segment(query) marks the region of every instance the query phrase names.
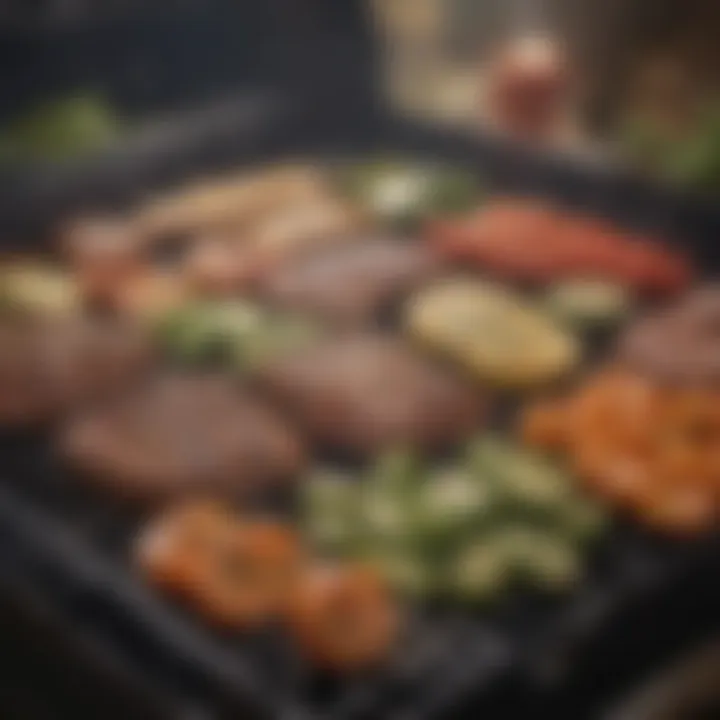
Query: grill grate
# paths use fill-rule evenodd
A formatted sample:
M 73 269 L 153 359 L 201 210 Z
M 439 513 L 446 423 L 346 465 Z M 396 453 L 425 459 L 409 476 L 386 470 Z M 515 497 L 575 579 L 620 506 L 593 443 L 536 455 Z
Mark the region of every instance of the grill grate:
M 482 708 L 517 701 L 517 688 L 535 695 L 556 690 L 592 666 L 588 661 L 600 647 L 607 663 L 617 658 L 633 661 L 632 641 L 634 625 L 661 625 L 665 633 L 674 622 L 673 607 L 657 599 L 700 590 L 686 582 L 688 577 L 706 577 L 719 553 L 716 539 L 678 545 L 654 538 L 635 528 L 618 524 L 590 560 L 586 580 L 571 596 L 560 599 L 517 595 L 489 614 L 476 617 L 439 610 L 418 612 L 406 643 L 382 672 L 342 683 L 310 674 L 277 630 L 242 638 L 216 635 L 195 618 L 162 599 L 135 577 L 129 560 L 132 537 L 144 518 L 84 488 L 59 467 L 46 436 L 16 435 L 0 437 L 3 476 L 0 482 L 0 528 L 12 528 L 22 544 L 36 549 L 32 561 L 56 598 L 62 599 L 84 621 L 94 620 L 134 650 L 134 659 L 154 674 L 161 667 L 170 682 L 216 707 L 219 701 L 237 716 L 281 718 L 379 719 L 389 717 L 411 720 L 442 716 L 471 697 L 482 700 Z M 543 191 L 602 211 L 610 202 L 590 178 L 562 191 L 562 173 L 556 167 L 544 178 L 540 168 L 493 147 L 441 138 L 413 127 L 395 126 L 384 137 L 358 143 L 331 133 L 326 142 L 335 149 L 389 146 L 454 159 L 484 161 L 491 181 L 503 188 Z M 317 147 L 298 128 L 277 143 L 285 152 L 297 140 L 302 151 Z M 176 166 L 188 171 L 202 153 L 197 148 L 174 159 Z M 209 143 L 202 148 L 224 163 L 231 161 Z M 262 149 L 277 155 L 271 139 L 263 138 Z M 243 142 L 231 155 L 247 152 L 252 143 Z M 707 617 L 698 612 L 693 621 L 706 624 Z M 591 691 L 604 692 L 599 680 Z M 327 125 L 317 124 L 321 134 Z
M 142 518 L 80 488 L 59 468 L 46 441 L 41 436 L 14 436 L 0 439 L 0 456 L 4 458 L 5 481 L 0 487 L 0 495 L 20 496 L 34 507 L 46 510 L 52 519 L 41 513 L 13 517 L 32 534 L 41 534 L 52 547 L 54 562 L 62 556 L 68 564 L 83 566 L 81 572 L 74 575 L 85 582 L 70 590 L 74 609 L 81 618 L 102 615 L 102 622 L 115 624 L 128 641 L 126 622 L 117 622 L 100 606 L 91 586 L 112 598 L 115 605 L 135 614 L 132 620 L 138 620 L 137 633 L 148 632 L 167 644 L 166 650 L 184 648 L 193 665 L 201 665 L 205 674 L 216 675 L 224 686 L 232 686 L 264 699 L 272 698 L 273 713 L 304 707 L 333 718 L 365 717 L 389 701 L 401 699 L 436 673 L 452 657 L 465 656 L 468 645 L 481 647 L 489 669 L 502 670 L 505 657 L 500 640 L 487 627 L 459 616 L 415 618 L 407 642 L 385 671 L 342 683 L 312 674 L 294 654 L 280 631 L 270 631 L 253 636 L 236 637 L 215 635 L 193 616 L 163 600 L 134 577 L 129 561 L 129 547 Z M 476 683 L 485 673 L 472 672 Z M 474 669 L 477 658 L 469 658 Z
M 591 559 L 586 580 L 570 598 L 558 599 L 518 595 L 501 604 L 495 612 L 481 619 L 454 612 L 425 612 L 414 617 L 408 639 L 383 672 L 341 683 L 310 674 L 294 654 L 279 630 L 242 638 L 215 635 L 196 618 L 164 601 L 135 578 L 128 558 L 133 536 L 143 518 L 83 488 L 59 468 L 48 443 L 42 436 L 2 437 L 0 448 L 6 479 L 0 491 L 20 496 L 53 518 L 49 525 L 45 516 L 13 517 L 32 534 L 43 535 L 53 548 L 52 564 L 61 558 L 80 584 L 67 586 L 73 608 L 79 617 L 96 618 L 127 641 L 144 647 L 148 641 L 156 643 L 163 661 L 171 657 L 195 683 L 196 671 L 224 689 L 232 688 L 228 703 L 256 696 L 273 718 L 304 708 L 321 717 L 346 718 L 385 717 L 379 713 L 395 707 L 402 718 L 434 717 L 465 695 L 483 688 L 487 697 L 501 695 L 514 672 L 523 671 L 539 685 L 563 685 L 584 645 L 610 625 L 615 612 L 657 591 L 681 572 L 689 572 L 703 554 L 696 545 L 678 545 L 651 538 L 632 528 L 618 526 Z

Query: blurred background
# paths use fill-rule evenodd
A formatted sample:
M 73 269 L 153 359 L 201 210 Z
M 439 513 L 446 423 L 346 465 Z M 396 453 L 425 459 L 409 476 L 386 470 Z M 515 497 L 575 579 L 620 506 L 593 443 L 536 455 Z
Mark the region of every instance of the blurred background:
M 285 87 L 298 87 L 310 76 L 338 74 L 336 86 L 372 76 L 387 100 L 396 109 L 456 127 L 503 130 L 536 142 L 551 142 L 606 160 L 610 157 L 670 181 L 706 188 L 718 185 L 718 94 L 720 58 L 717 43 L 720 8 L 713 0 L 377 0 L 361 4 L 270 0 L 259 4 L 228 0 L 159 0 L 147 4 L 128 0 L 3 1 L 0 11 L 0 59 L 5 89 L 0 100 L 0 150 L 3 156 L 56 156 L 96 147 L 147 117 L 204 104 L 284 81 Z M 344 59 L 331 65 L 321 59 L 337 52 Z

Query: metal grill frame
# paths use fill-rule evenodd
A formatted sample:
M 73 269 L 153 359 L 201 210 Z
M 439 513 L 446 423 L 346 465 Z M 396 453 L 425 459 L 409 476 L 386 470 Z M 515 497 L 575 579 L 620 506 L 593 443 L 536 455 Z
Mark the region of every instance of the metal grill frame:
M 641 617 L 671 631 L 678 608 L 687 607 L 687 590 L 714 598 L 720 593 L 710 573 L 720 554 L 716 539 L 690 545 L 666 544 L 627 527 L 615 531 L 587 582 L 571 597 L 554 603 L 518 597 L 487 618 L 446 617 L 440 639 L 446 646 L 441 657 L 425 669 L 406 662 L 377 682 L 357 682 L 331 706 L 313 705 L 273 693 L 242 655 L 171 609 L 134 578 L 127 559 L 127 524 L 65 482 L 38 450 L 37 438 L 9 438 L 0 447 L 4 480 L 0 485 L 0 527 L 30 587 L 53 598 L 69 621 L 91 626 L 110 654 L 120 657 L 139 674 L 152 674 L 163 691 L 212 708 L 211 717 L 242 713 L 242 717 L 275 718 L 441 718 L 472 700 L 479 709 L 506 708 L 521 704 L 520 696 L 533 703 L 571 703 L 578 687 L 588 692 L 593 653 L 603 648 L 606 663 L 633 648 L 633 630 L 637 631 L 637 657 L 649 639 Z M 0 207 L 0 227 L 16 248 L 42 244 L 54 222 L 82 210 L 121 206 L 150 191 L 196 175 L 277 157 L 343 158 L 375 152 L 418 154 L 457 162 L 477 171 L 491 188 L 504 192 L 547 197 L 643 230 L 663 231 L 688 248 L 706 268 L 720 268 L 720 247 L 712 241 L 720 234 L 720 213 L 711 206 L 600 170 L 529 152 L 491 138 L 457 135 L 378 113 L 361 115 L 331 114 L 285 96 L 263 96 L 222 105 L 183 120 L 158 141 L 154 130 L 103 156 L 40 176 L 28 173 Z M 712 606 L 696 613 L 679 635 L 684 642 L 720 621 Z M 82 529 L 82 518 L 92 518 L 102 534 L 122 538 L 103 545 Z M 656 662 L 667 648 L 652 648 Z

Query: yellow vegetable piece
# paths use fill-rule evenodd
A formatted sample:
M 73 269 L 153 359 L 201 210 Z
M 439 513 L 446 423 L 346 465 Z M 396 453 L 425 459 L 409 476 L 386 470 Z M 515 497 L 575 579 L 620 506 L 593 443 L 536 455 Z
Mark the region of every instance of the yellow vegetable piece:
M 515 388 L 539 385 L 554 380 L 572 368 L 579 360 L 580 348 L 575 338 L 554 324 L 550 318 L 537 311 L 512 292 L 491 284 L 469 280 L 455 281 L 439 284 L 417 295 L 410 304 L 407 315 L 408 330 L 416 339 L 459 363 L 482 380 L 501 387 Z

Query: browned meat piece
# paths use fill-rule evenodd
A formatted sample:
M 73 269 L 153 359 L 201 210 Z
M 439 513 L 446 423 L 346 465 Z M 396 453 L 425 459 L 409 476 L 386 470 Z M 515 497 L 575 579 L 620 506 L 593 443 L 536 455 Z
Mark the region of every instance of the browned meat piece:
M 76 418 L 66 429 L 60 441 L 61 451 L 70 463 L 96 482 L 129 499 L 148 502 L 195 495 L 249 495 L 253 490 L 280 485 L 290 479 L 302 465 L 303 455 L 299 441 L 286 425 L 266 406 L 235 386 L 232 378 L 220 375 L 189 376 L 174 374 L 157 378 L 127 394 Z
M 472 388 L 413 352 L 400 341 L 381 336 L 353 335 L 333 340 L 270 364 L 260 372 L 258 380 L 301 424 L 311 438 L 330 448 L 355 455 L 372 454 L 386 448 L 406 444 L 432 450 L 452 445 L 472 432 L 482 416 L 482 404 Z
M 30 425 L 55 419 L 79 404 L 91 401 L 124 385 L 142 373 L 152 360 L 152 351 L 143 334 L 133 327 L 107 321 L 74 318 L 65 320 L 41 318 L 12 313 L 3 316 L 0 322 L 0 425 Z
M 640 320 L 629 328 L 619 339 L 619 350 L 620 360 L 643 375 L 665 382 L 704 387 L 709 386 L 716 387 L 720 379 L 720 284 L 710 283 L 691 292 L 677 304 Z
M 268 276 L 261 293 L 270 301 L 281 308 L 314 314 L 331 322 L 341 324 L 360 324 L 370 321 L 390 303 L 439 273 L 441 264 L 428 249 L 415 243 L 411 244 L 384 238 L 371 238 L 315 253 L 295 264 L 287 264 Z

